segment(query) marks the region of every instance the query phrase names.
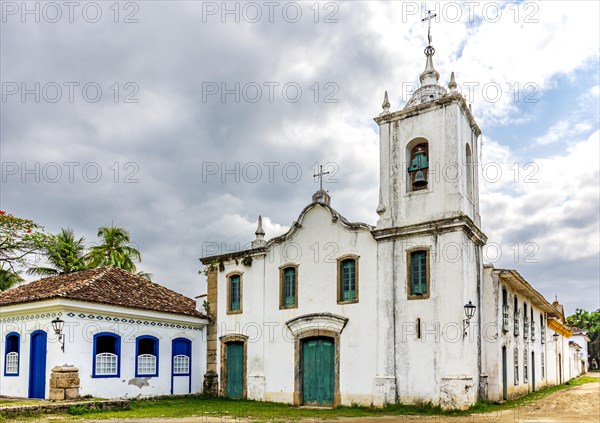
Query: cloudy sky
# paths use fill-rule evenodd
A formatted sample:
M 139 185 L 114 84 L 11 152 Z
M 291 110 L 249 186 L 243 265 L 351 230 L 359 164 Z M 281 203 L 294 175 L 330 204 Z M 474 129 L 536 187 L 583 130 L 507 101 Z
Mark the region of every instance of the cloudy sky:
M 427 31 L 421 2 L 202 2 L 198 1 L 66 2 L 1 2 L 1 209 L 34 220 L 53 233 L 67 226 L 94 244 L 97 227 L 112 224 L 127 228 L 144 258 L 139 267 L 154 275 L 154 280 L 192 297 L 206 290 L 198 257 L 242 247 L 253 239 L 258 214 L 264 216 L 267 239 L 286 231 L 319 186 L 312 176 L 318 162 L 332 172 L 324 181 L 334 207 L 350 220 L 375 224 L 378 189 L 378 129 L 372 118 L 380 113 L 384 89 L 389 91 L 393 111 L 403 107 L 423 70 Z M 599 6 L 597 2 L 444 2 L 426 3 L 437 14 L 432 29 L 436 68 L 445 84 L 454 70 L 459 88 L 470 103 L 483 133 L 480 171 L 482 225 L 494 249 L 485 254 L 496 267 L 514 267 L 551 301 L 556 293 L 571 314 L 576 307 L 599 308 Z

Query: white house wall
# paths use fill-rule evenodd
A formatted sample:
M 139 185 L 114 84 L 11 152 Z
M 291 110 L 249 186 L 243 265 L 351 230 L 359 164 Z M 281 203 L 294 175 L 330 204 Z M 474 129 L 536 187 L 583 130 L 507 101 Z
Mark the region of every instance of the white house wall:
M 140 397 L 171 394 L 171 380 L 172 340 L 179 337 L 188 339 L 192 342 L 191 373 L 191 392 L 189 376 L 178 376 L 174 377 L 175 393 L 201 393 L 203 376 L 206 371 L 206 332 L 201 319 L 170 314 L 75 302 L 63 303 L 53 301 L 44 303 L 36 303 L 35 314 L 27 313 L 25 309 L 31 305 L 11 306 L 2 311 L 0 362 L 2 369 L 0 388 L 0 395 L 23 397 L 28 397 L 29 372 L 30 334 L 41 327 L 48 335 L 45 383 L 47 399 L 49 395 L 50 370 L 55 366 L 72 365 L 79 368 L 80 394 L 103 398 Z M 101 332 L 115 333 L 121 337 L 120 358 L 120 377 L 92 378 L 93 354 L 93 335 Z M 136 378 L 136 338 L 143 335 L 151 335 L 159 339 L 158 377 Z M 4 377 L 5 338 L 9 332 L 18 332 L 21 337 L 19 377 Z M 63 354 L 50 321 L 58 316 L 64 320 L 65 350 Z

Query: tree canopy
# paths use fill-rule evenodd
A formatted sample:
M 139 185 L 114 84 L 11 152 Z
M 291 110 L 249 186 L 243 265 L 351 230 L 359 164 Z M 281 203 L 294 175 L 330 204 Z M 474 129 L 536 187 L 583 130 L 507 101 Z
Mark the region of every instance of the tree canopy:
M 591 341 L 588 346 L 588 353 L 592 359 L 593 357 L 600 361 L 600 309 L 590 312 L 584 309 L 577 308 L 575 313 L 567 317 L 567 322 L 569 326 L 578 328 L 586 331 Z

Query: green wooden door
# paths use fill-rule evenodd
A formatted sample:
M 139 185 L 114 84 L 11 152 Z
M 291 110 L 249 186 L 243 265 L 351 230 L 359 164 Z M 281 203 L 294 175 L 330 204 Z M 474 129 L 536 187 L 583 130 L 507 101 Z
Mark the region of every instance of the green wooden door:
M 242 398 L 243 388 L 243 343 L 239 342 L 227 343 L 226 360 L 227 375 L 226 388 L 226 394 L 228 398 Z
M 334 389 L 334 349 L 333 339 L 329 338 L 309 338 L 302 343 L 302 391 L 304 404 L 323 405 L 329 405 L 333 404 Z

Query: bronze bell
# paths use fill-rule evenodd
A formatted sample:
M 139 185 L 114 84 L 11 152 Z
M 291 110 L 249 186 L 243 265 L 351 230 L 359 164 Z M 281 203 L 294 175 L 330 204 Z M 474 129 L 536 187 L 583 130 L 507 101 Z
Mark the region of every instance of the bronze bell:
M 415 173 L 415 175 L 414 180 L 412 185 L 414 189 L 418 189 L 426 187 L 428 183 L 427 180 L 425 173 L 421 170 L 420 170 Z

